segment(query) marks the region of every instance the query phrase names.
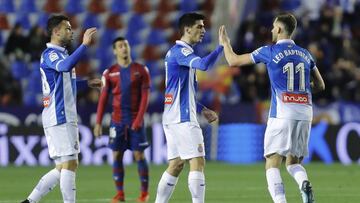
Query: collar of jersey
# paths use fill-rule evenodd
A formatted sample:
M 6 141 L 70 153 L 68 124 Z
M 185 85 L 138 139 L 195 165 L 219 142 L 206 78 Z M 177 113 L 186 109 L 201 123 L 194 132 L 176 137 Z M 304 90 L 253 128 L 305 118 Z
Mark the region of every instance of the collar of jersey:
M 193 50 L 193 49 L 190 45 L 185 42 L 180 40 L 176 40 L 176 44 L 183 46 L 191 50 L 192 52 Z
M 56 49 L 62 52 L 65 52 L 67 50 L 63 47 L 60 47 L 60 46 L 49 43 L 46 44 L 48 48 L 51 48 Z
M 277 44 L 284 43 L 288 43 L 295 44 L 295 42 L 293 40 L 289 39 L 283 39 L 279 40 L 275 43 Z

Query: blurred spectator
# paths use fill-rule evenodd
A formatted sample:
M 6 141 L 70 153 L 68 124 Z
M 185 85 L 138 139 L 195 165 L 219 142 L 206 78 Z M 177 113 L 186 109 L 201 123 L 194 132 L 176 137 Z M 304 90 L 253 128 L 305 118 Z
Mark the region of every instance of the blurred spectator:
M 37 61 L 35 62 L 39 62 L 41 54 L 45 49 L 46 47 L 47 37 L 44 30 L 40 26 L 36 25 L 32 27 L 27 38 L 27 42 L 29 43 L 28 47 L 28 51 L 30 55 L 30 61 L 32 62 Z
M 23 59 L 25 56 L 26 51 L 27 47 L 27 41 L 25 35 L 24 37 L 24 32 L 22 27 L 20 23 L 17 23 L 13 28 L 7 40 L 5 45 L 4 54 L 12 59 Z
M 20 105 L 21 103 L 21 88 L 19 83 L 15 80 L 13 78 L 10 71 L 7 69 L 2 60 L 0 60 L 0 104 L 1 106 L 16 105 Z

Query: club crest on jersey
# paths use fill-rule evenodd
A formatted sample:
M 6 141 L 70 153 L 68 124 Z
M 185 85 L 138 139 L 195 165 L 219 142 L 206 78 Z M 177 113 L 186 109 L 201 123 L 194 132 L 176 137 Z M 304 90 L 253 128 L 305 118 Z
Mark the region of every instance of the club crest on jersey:
M 305 104 L 309 104 L 309 99 L 307 94 L 303 94 L 287 93 L 283 93 L 282 96 L 282 101 L 285 103 L 290 103 Z
M 181 52 L 184 56 L 186 56 L 190 55 L 193 51 L 187 48 L 183 48 L 182 47 Z
M 49 55 L 49 58 L 51 62 L 53 62 L 58 59 L 59 59 L 59 57 L 57 53 L 53 52 L 52 51 Z
M 173 95 L 171 94 L 166 94 L 165 97 L 165 104 L 172 104 L 173 102 Z
M 43 100 L 43 105 L 45 108 L 49 106 L 50 104 L 50 96 L 46 96 L 48 97 L 44 97 Z

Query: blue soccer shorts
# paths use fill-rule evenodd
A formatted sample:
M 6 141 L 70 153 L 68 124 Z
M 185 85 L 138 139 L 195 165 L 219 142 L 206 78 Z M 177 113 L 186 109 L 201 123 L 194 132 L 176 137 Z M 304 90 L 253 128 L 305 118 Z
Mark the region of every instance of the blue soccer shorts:
M 130 128 L 130 126 L 126 125 L 113 125 L 113 123 L 110 127 L 109 138 L 109 147 L 114 151 L 121 151 L 123 152 L 129 149 L 133 151 L 144 151 L 149 145 L 146 135 L 145 130 L 146 129 L 142 126 L 139 130 L 135 131 Z

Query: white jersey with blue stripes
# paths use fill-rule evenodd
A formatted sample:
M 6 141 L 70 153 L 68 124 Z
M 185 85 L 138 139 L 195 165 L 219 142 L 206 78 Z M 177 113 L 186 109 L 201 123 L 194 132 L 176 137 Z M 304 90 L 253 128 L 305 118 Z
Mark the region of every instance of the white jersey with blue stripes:
M 167 52 L 165 59 L 165 66 L 166 74 L 165 83 L 166 87 L 165 94 L 165 103 L 163 117 L 163 124 L 171 124 L 185 122 L 194 122 L 198 123 L 196 115 L 196 98 L 195 100 L 197 86 L 196 77 L 196 70 L 192 66 L 193 62 L 201 59 L 199 56 L 195 55 L 192 47 L 186 43 L 178 40 L 174 46 Z
M 59 71 L 59 66 L 64 59 L 69 56 L 65 48 L 58 46 L 53 44 L 47 43 L 47 49 L 41 54 L 40 68 L 42 83 L 43 100 L 44 108 L 42 114 L 42 120 L 44 128 L 71 122 L 77 122 L 76 97 L 76 77 L 75 68 L 72 68 L 70 72 L 63 72 Z
M 298 120 L 306 120 L 311 121 L 313 116 L 312 103 L 312 98 L 310 84 L 310 71 L 316 67 L 314 60 L 308 51 L 296 45 L 293 40 L 287 39 L 279 40 L 276 44 L 269 46 L 263 46 L 251 53 L 254 63 L 265 63 L 267 68 L 270 80 L 272 93 L 269 117 Z

